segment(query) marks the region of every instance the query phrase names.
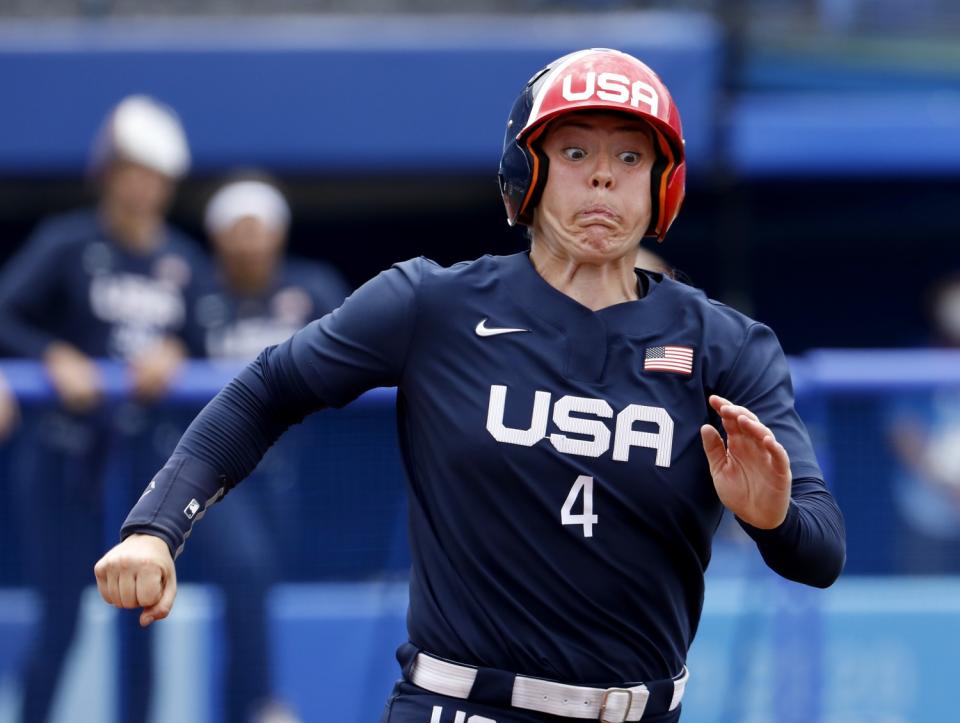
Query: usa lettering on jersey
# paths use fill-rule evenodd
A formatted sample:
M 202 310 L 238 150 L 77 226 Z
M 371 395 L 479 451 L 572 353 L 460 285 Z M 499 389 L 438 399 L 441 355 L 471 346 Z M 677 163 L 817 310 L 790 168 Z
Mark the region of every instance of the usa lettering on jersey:
M 612 457 L 615 461 L 628 462 L 632 446 L 656 450 L 655 465 L 670 468 L 675 423 L 664 408 L 630 403 L 616 415 L 613 431 L 603 420 L 615 418 L 613 408 L 605 400 L 566 395 L 553 402 L 551 392 L 535 390 L 530 425 L 525 429 L 505 426 L 504 418 L 508 388 L 503 385 L 491 385 L 486 426 L 489 433 L 499 442 L 530 447 L 545 439 L 560 453 L 597 458 L 613 449 Z M 636 422 L 645 422 L 656 425 L 657 431 L 641 431 L 633 428 Z M 552 422 L 559 431 L 547 434 L 552 402 Z

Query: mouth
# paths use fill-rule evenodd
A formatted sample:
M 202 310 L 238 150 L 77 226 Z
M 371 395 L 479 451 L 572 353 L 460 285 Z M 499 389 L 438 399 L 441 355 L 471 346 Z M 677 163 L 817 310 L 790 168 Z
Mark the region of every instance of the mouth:
M 619 219 L 618 214 L 608 207 L 603 205 L 593 205 L 580 210 L 577 214 L 578 221 L 584 225 L 590 225 L 597 224 L 609 226 L 616 225 Z

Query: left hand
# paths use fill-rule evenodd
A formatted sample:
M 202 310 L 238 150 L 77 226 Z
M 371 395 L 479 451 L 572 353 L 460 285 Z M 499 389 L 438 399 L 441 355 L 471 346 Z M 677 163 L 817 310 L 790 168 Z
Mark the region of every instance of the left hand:
M 174 338 L 165 338 L 152 345 L 132 360 L 130 364 L 130 371 L 132 375 L 134 396 L 141 401 L 152 401 L 164 394 L 185 358 L 186 354 L 183 344 Z
M 721 502 L 740 519 L 756 528 L 772 529 L 783 523 L 789 507 L 792 481 L 789 457 L 785 449 L 775 438 L 771 430 L 761 423 L 753 412 L 716 395 L 710 395 L 709 404 L 720 416 L 727 438 L 726 446 L 717 429 L 708 424 L 701 427 L 701 437 L 715 487 Z

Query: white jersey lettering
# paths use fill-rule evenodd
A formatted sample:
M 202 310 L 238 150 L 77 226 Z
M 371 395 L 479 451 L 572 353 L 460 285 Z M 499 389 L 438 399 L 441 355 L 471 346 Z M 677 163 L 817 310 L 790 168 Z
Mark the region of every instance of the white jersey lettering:
M 629 105 L 637 109 L 641 103 L 648 107 L 651 114 L 656 116 L 659 110 L 660 98 L 653 86 L 641 80 L 631 82 L 629 78 L 621 74 L 606 72 L 598 74 L 594 71 L 587 71 L 583 77 L 583 88 L 574 90 L 573 85 L 574 76 L 570 74 L 563 76 L 561 83 L 561 93 L 567 101 L 586 101 L 595 95 L 601 100 Z
M 612 419 L 614 415 L 611 405 L 604 400 L 568 395 L 562 396 L 553 403 L 552 418 L 554 426 L 560 431 L 547 434 L 552 394 L 541 390 L 535 392 L 530 424 L 526 429 L 507 427 L 504 423 L 507 389 L 505 385 L 491 385 L 486 426 L 489 433 L 499 442 L 530 447 L 546 438 L 559 453 L 598 458 L 610 450 L 612 436 L 614 461 L 628 462 L 632 446 L 656 450 L 655 465 L 670 468 L 675 423 L 664 408 L 635 404 L 628 405 L 617 416 L 613 435 L 604 419 Z M 657 425 L 657 431 L 641 431 L 634 429 L 634 423 L 639 421 Z
M 671 460 L 674 424 L 671 418 L 664 408 L 631 404 L 618 414 L 613 459 L 620 461 L 628 461 L 631 446 L 644 447 L 656 450 L 655 465 L 662 467 L 670 467 Z M 656 433 L 635 431 L 632 426 L 635 421 L 653 422 L 660 428 Z
M 612 418 L 613 411 L 609 404 L 602 400 L 571 396 L 564 396 L 555 403 L 553 411 L 553 422 L 562 431 L 590 437 L 590 440 L 571 438 L 563 434 L 555 433 L 550 434 L 550 441 L 558 451 L 565 453 L 598 458 L 610 448 L 610 430 L 600 419 L 585 419 L 581 417 L 570 417 L 571 413 L 589 414 L 600 418 Z
M 497 441 L 529 447 L 535 444 L 546 436 L 549 409 L 551 397 L 550 392 L 540 391 L 535 392 L 534 405 L 530 425 L 526 430 L 507 427 L 503 423 L 505 407 L 507 387 L 502 385 L 493 385 L 491 388 L 486 428 Z

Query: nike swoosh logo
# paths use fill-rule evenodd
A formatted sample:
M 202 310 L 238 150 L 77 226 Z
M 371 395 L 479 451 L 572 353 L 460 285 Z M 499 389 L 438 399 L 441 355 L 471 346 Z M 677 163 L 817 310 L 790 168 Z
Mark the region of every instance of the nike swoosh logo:
M 509 333 L 528 332 L 530 331 L 528 329 L 516 328 L 489 328 L 485 326 L 487 319 L 485 318 L 477 324 L 475 331 L 476 334 L 481 337 L 486 337 Z

